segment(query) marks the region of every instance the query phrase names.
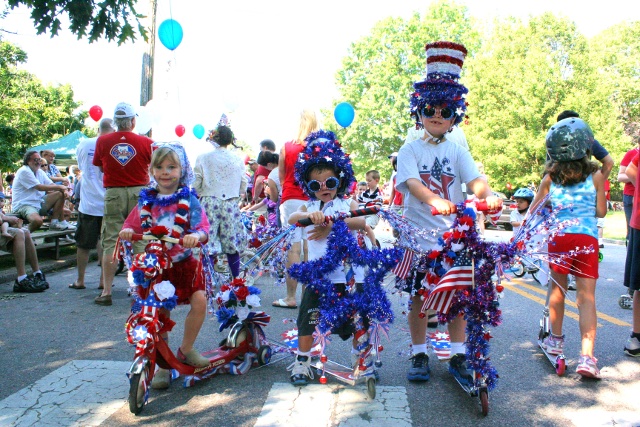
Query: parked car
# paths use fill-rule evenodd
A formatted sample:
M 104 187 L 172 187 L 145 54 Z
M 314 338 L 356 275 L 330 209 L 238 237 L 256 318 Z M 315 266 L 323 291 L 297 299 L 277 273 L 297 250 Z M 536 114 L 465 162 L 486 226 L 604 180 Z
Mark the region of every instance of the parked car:
M 501 192 L 492 191 L 493 195 L 502 199 L 503 203 L 503 209 L 501 215 L 496 224 L 498 227 L 502 227 L 506 230 L 511 231 L 513 228 L 510 221 L 510 215 L 512 210 L 516 209 L 516 202 L 507 198 L 505 194 Z M 485 226 L 494 226 L 487 217 L 485 221 Z

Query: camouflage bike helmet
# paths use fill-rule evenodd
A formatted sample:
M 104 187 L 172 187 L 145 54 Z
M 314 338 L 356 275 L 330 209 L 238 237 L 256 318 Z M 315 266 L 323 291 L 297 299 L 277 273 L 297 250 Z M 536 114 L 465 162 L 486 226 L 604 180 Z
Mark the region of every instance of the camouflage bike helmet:
M 534 197 L 534 193 L 531 189 L 527 188 L 520 188 L 514 193 L 513 198 L 516 199 L 524 199 L 528 201 L 530 203 L 533 201 Z
M 559 162 L 567 162 L 581 159 L 587 155 L 587 151 L 590 151 L 594 140 L 593 133 L 587 123 L 579 118 L 571 117 L 562 120 L 553 125 L 549 130 L 546 136 L 546 144 L 547 152 L 551 160 Z

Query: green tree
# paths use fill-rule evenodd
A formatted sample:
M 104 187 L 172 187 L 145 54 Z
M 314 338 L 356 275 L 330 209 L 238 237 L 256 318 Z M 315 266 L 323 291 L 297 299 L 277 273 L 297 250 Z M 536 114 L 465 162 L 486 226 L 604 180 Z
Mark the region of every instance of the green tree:
M 136 36 L 140 35 L 147 41 L 147 31 L 140 21 L 144 16 L 136 12 L 136 0 L 102 0 L 98 2 L 91 0 L 60 0 L 56 1 L 44 0 L 7 0 L 8 6 L 14 8 L 23 5 L 31 9 L 31 17 L 37 30 L 38 34 L 50 33 L 52 37 L 59 33 L 61 26 L 60 15 L 67 15 L 69 22 L 69 30 L 80 39 L 86 37 L 92 42 L 104 37 L 109 41 L 117 40 L 118 44 L 136 40 Z
M 409 96 L 413 89 L 412 84 L 425 78 L 426 56 L 425 47 L 427 43 L 439 40 L 447 40 L 463 43 L 469 51 L 474 51 L 479 46 L 479 34 L 475 30 L 466 8 L 451 1 L 444 1 L 432 5 L 423 17 L 418 12 L 408 19 L 388 18 L 376 24 L 369 35 L 352 44 L 348 54 L 343 60 L 342 69 L 337 72 L 336 81 L 341 97 L 335 104 L 345 101 L 353 105 L 356 111 L 355 121 L 344 131 L 332 120 L 326 120 L 328 128 L 335 131 L 347 152 L 351 153 L 356 174 L 362 178 L 367 170 L 377 168 L 384 177 L 390 174 L 391 166 L 387 159 L 387 155 L 399 148 L 413 123 L 409 115 Z M 332 110 L 323 113 L 332 118 Z
M 474 57 L 467 60 L 464 81 L 470 89 L 468 98 L 470 123 L 465 129 L 475 159 L 483 162 L 490 183 L 495 190 L 506 191 L 507 183 L 511 183 L 515 188 L 539 182 L 546 157 L 544 145 L 547 131 L 556 120 L 556 115 L 564 109 L 581 110 L 574 102 L 576 97 L 572 95 L 578 86 L 587 88 L 592 85 L 592 71 L 588 64 L 588 46 L 586 38 L 577 31 L 575 24 L 566 19 L 557 17 L 549 12 L 531 19 L 525 24 L 513 18 L 495 22 L 492 31 L 483 43 L 483 47 Z
M 19 64 L 25 62 L 27 58 L 26 52 L 8 42 L 0 41 L 0 170 L 14 169 L 16 164 L 28 148 L 84 128 L 84 120 L 88 115 L 86 111 L 76 112 L 80 104 L 73 100 L 73 90 L 69 85 L 45 86 L 34 76 L 18 68 Z

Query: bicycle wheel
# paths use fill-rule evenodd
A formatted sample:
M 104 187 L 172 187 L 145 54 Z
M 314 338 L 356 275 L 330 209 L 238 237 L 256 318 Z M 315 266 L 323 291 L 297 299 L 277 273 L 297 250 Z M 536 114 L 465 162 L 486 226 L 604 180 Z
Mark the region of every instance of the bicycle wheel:
M 512 268 L 513 274 L 517 277 L 522 277 L 526 273 L 525 270 L 524 264 L 519 261 L 513 264 Z
M 146 402 L 147 392 L 149 385 L 148 377 L 149 368 L 148 363 L 141 373 L 135 374 L 130 378 L 130 388 L 128 400 L 130 410 L 133 414 L 137 415 L 142 412 L 143 409 Z

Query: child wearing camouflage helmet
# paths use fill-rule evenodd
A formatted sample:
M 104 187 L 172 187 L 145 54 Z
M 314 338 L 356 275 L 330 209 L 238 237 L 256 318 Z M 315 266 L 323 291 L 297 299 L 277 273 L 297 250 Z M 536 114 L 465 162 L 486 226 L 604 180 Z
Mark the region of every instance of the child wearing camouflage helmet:
M 546 142 L 547 152 L 550 159 L 546 164 L 545 173 L 531 208 L 535 209 L 547 195 L 553 208 L 559 208 L 557 218 L 561 221 L 577 218 L 579 222 L 564 229 L 562 235 L 554 236 L 547 247 L 550 254 L 565 254 L 573 250 L 590 246 L 594 249 L 588 253 L 575 254 L 559 263 L 550 263 L 551 273 L 549 307 L 551 327 L 551 333 L 541 344 L 549 354 L 563 354 L 564 336 L 562 332 L 564 312 L 564 301 L 567 288 L 567 277 L 570 272 L 576 277 L 577 295 L 582 340 L 580 360 L 576 372 L 584 377 L 600 378 L 600 372 L 597 366 L 597 360 L 593 355 L 596 333 L 597 318 L 595 302 L 595 288 L 598 275 L 598 237 L 596 217 L 603 217 L 606 213 L 606 201 L 604 193 L 604 177 L 597 165 L 589 160 L 594 137 L 588 125 L 579 118 L 568 118 L 555 123 L 547 133 Z

